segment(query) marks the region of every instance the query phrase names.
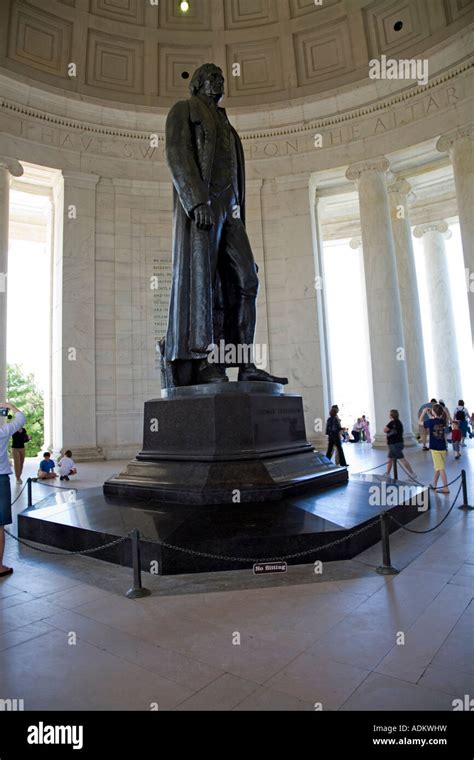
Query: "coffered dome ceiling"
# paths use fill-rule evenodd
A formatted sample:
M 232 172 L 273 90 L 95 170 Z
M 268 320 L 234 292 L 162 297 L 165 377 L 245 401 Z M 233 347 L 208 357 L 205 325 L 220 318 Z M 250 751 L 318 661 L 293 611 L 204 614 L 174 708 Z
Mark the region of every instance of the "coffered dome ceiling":
M 221 66 L 226 74 L 227 106 L 253 106 L 313 95 L 367 79 L 369 60 L 384 54 L 390 57 L 413 57 L 440 45 L 472 20 L 474 0 L 323 0 L 320 6 L 313 0 L 188 0 L 189 10 L 183 14 L 178 0 L 0 0 L 0 68 L 11 75 L 88 98 L 139 105 L 167 107 L 181 97 L 186 97 L 190 73 L 203 62 L 212 61 Z M 240 75 L 232 76 L 233 64 L 240 64 Z

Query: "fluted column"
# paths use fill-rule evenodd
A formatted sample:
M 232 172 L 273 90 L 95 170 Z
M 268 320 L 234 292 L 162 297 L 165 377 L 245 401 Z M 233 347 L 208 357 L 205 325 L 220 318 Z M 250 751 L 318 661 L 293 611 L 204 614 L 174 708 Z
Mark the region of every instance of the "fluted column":
M 17 160 L 8 157 L 0 156 L 0 400 L 4 400 L 6 396 L 7 337 L 7 300 L 8 264 L 9 218 L 9 200 L 10 174 L 17 177 L 23 175 L 23 168 Z
M 95 319 L 95 238 L 97 175 L 75 172 L 63 172 L 63 182 L 55 190 L 56 221 L 53 276 L 53 341 L 52 350 L 53 414 L 52 419 L 53 453 L 70 448 L 76 461 L 91 461 L 104 458 L 102 450 L 97 444 L 96 424 Z
M 437 149 L 441 152 L 448 152 L 452 162 L 460 224 L 467 283 L 472 342 L 474 350 L 474 125 L 469 125 L 441 136 L 437 143 Z
M 397 180 L 389 185 L 389 199 L 391 207 L 392 228 L 394 239 L 404 336 L 410 401 L 413 427 L 418 430 L 417 419 L 419 407 L 428 400 L 428 392 L 423 343 L 422 323 L 411 229 L 408 208 L 411 187 L 406 180 Z
M 430 322 L 433 363 L 435 370 L 435 388 L 430 392 L 437 398 L 442 398 L 451 411 L 462 394 L 461 378 L 456 340 L 456 327 L 449 285 L 448 261 L 445 246 L 445 238 L 450 237 L 448 226 L 444 219 L 415 227 L 413 234 L 423 242 L 424 260 L 429 302 Z
M 405 428 L 405 444 L 410 445 L 416 443 L 412 433 L 409 393 L 401 309 L 396 260 L 386 179 L 389 162 L 384 156 L 378 158 L 357 163 L 349 167 L 346 173 L 348 179 L 356 182 L 358 188 L 366 289 L 375 414 L 375 446 L 386 446 L 386 437 L 382 430 L 388 420 L 391 407 L 398 409 Z

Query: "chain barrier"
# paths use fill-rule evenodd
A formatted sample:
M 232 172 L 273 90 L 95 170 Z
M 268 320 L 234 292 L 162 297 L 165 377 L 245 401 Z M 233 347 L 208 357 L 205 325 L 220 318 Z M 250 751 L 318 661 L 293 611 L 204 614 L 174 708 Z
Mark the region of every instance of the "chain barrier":
M 28 480 L 23 486 L 22 488 L 16 497 L 11 503 L 11 507 L 12 506 L 16 503 L 23 493 L 25 489 L 28 485 Z
M 422 534 L 429 533 L 433 531 L 439 527 L 447 518 L 450 514 L 454 507 L 458 498 L 462 488 L 462 484 L 459 485 L 458 491 L 447 513 L 438 524 L 426 530 L 416 530 L 408 527 L 400 523 L 391 513 L 387 513 L 389 518 L 399 527 L 409 532 L 413 533 Z
M 78 490 L 79 489 L 69 486 L 58 486 L 51 484 L 40 478 L 31 478 L 31 482 L 34 483 L 40 484 L 45 486 L 51 488 L 64 491 L 67 490 L 73 490 L 77 492 Z
M 214 559 L 221 559 L 227 561 L 262 563 L 271 563 L 304 556 L 319 551 L 332 547 L 366 531 L 379 523 L 378 519 L 346 536 L 334 540 L 325 544 L 306 550 L 276 557 L 264 558 L 240 557 L 214 554 L 177 546 L 164 542 L 159 542 L 159 545 L 168 548 L 197 556 Z
M 103 545 L 89 549 L 74 551 L 63 550 L 57 551 L 48 550 L 32 545 L 24 540 L 13 534 L 5 528 L 4 529 L 5 533 L 20 544 L 24 545 L 29 548 L 45 554 L 59 555 L 63 556 L 80 555 L 87 555 L 116 545 L 130 538 L 130 534 L 128 534 Z
M 418 485 L 422 487 L 428 487 L 432 490 L 437 492 L 442 490 L 442 489 L 451 485 L 458 481 L 462 476 L 461 474 L 459 475 L 451 481 L 446 484 L 446 486 L 443 485 L 438 487 L 434 488 L 431 484 L 428 486 L 418 481 L 412 476 L 410 474 L 403 465 L 399 461 L 399 465 L 404 472 Z
M 354 473 L 354 475 L 360 475 L 368 473 L 385 466 L 387 465 L 389 460 L 385 462 L 384 462 L 381 464 L 372 468 L 368 469 L 364 471 L 359 471 L 361 472 Z

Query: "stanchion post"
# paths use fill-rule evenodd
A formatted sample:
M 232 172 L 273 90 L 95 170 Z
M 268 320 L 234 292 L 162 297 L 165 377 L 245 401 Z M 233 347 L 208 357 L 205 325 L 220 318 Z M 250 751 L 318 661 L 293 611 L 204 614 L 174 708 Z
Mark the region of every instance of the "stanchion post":
M 393 460 L 394 479 L 397 481 L 398 481 L 398 465 L 397 460 L 395 457 Z
M 474 506 L 470 505 L 468 501 L 467 484 L 466 472 L 463 468 L 461 471 L 462 487 L 462 503 L 459 507 L 459 509 L 469 510 L 473 510 Z
M 29 477 L 27 480 L 27 504 L 28 508 L 33 506 L 32 495 L 32 479 Z
M 138 598 L 150 595 L 151 591 L 142 586 L 141 577 L 140 550 L 140 535 L 138 529 L 134 529 L 131 534 L 131 544 L 133 568 L 133 587 L 128 590 L 126 594 L 127 598 Z
M 391 565 L 389 538 L 389 522 L 390 518 L 388 512 L 383 512 L 380 516 L 381 526 L 382 554 L 383 564 L 375 569 L 378 574 L 387 575 L 398 574 L 399 570 Z

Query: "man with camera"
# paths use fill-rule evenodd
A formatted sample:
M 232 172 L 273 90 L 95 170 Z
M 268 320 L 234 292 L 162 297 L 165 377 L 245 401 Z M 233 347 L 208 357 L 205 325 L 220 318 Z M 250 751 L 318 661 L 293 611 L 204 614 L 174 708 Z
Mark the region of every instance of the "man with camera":
M 0 426 L 0 578 L 6 577 L 13 572 L 13 568 L 10 568 L 3 564 L 3 557 L 5 545 L 5 537 L 4 526 L 12 523 L 11 500 L 10 479 L 9 477 L 12 471 L 8 457 L 7 449 L 9 438 L 15 433 L 22 428 L 26 420 L 24 414 L 17 409 L 14 405 L 7 402 L 0 402 L 0 417 L 6 417 L 11 410 L 15 415 L 14 419 L 10 422 Z

